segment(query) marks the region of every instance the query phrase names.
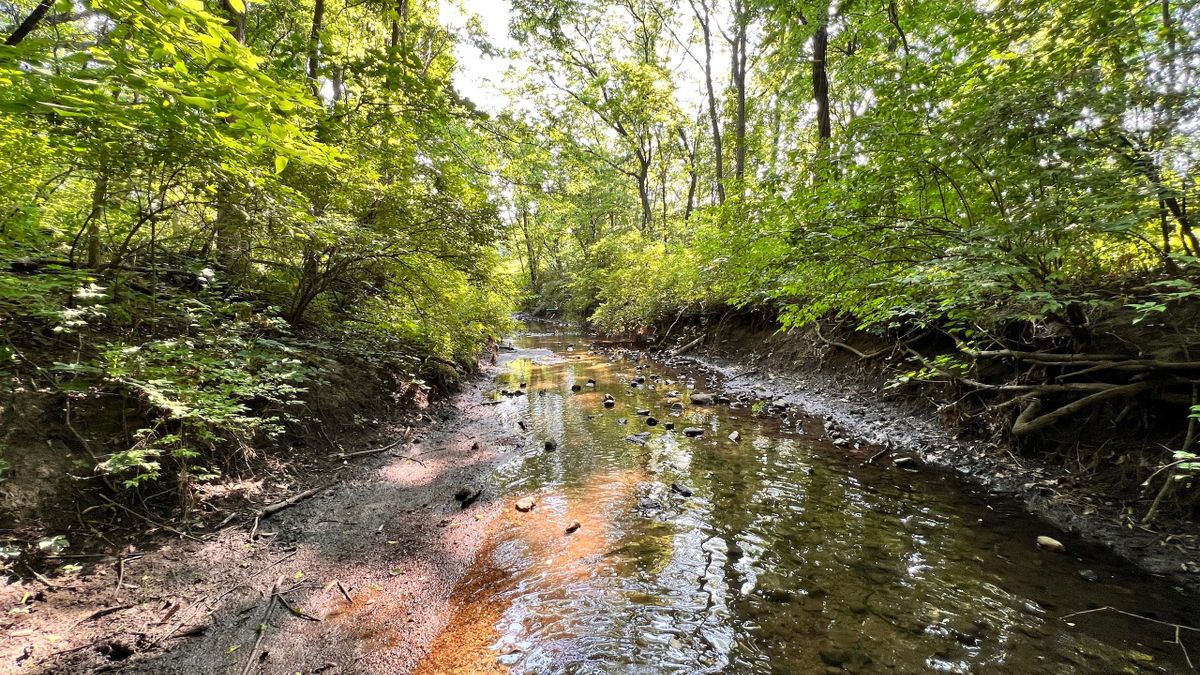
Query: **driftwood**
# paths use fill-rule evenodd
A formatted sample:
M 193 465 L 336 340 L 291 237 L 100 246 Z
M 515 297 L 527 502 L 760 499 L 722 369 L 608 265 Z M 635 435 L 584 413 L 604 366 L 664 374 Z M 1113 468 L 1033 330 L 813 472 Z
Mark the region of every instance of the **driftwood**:
M 687 353 L 702 343 L 704 339 L 703 335 L 699 337 L 673 351 L 671 355 L 678 356 Z
M 257 513 L 256 520 L 266 518 L 332 487 L 333 483 L 332 483 L 307 490 L 292 496 L 284 500 L 266 506 Z

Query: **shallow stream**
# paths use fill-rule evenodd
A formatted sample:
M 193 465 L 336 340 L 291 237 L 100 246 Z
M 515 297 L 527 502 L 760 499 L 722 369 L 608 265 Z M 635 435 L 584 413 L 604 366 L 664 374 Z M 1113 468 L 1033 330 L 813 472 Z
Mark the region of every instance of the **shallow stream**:
M 853 452 L 824 438 L 820 419 L 786 427 L 775 418 L 757 415 L 758 406 L 692 405 L 688 392 L 707 388 L 700 370 L 672 370 L 633 354 L 593 350 L 576 334 L 530 334 L 516 340 L 520 350 L 496 381 L 496 411 L 525 441 L 491 477 L 485 493 L 502 502 L 479 560 L 455 593 L 454 617 L 421 668 L 426 672 L 612 673 L 707 672 L 750 673 L 925 672 L 1052 673 L 1190 672 L 1172 624 L 1200 625 L 1194 598 L 1027 515 L 1015 503 L 983 494 L 955 476 L 926 467 L 909 470 L 888 459 L 865 465 L 872 449 Z M 1067 553 L 1040 551 L 1034 544 L 1040 534 L 1065 542 Z M 1200 660 L 1200 633 L 1180 632 L 1193 659 Z M 538 503 L 526 514 L 512 508 L 517 499 L 530 496 Z M 685 426 L 703 429 L 701 437 L 684 436 Z M 1103 610 L 1067 616 L 1109 606 L 1144 618 Z M 659 421 L 650 427 L 640 409 Z

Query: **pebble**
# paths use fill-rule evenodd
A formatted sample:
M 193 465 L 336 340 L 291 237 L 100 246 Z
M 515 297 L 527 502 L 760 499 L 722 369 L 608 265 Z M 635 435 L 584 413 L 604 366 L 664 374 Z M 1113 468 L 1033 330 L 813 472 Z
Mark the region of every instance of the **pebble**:
M 566 533 L 569 534 L 573 533 L 581 528 L 581 523 L 576 520 L 569 524 L 565 530 Z
M 697 427 L 688 427 L 683 430 L 683 432 L 686 436 L 693 437 L 698 437 L 704 435 L 704 429 Z
M 1038 548 L 1057 553 L 1065 553 L 1066 549 L 1065 545 L 1053 538 L 1046 536 L 1039 536 L 1036 541 Z
M 549 439 L 545 441 L 544 446 L 545 451 L 553 451 L 557 450 L 557 445 L 556 441 Z
M 516 510 L 523 512 L 530 512 L 536 505 L 536 501 L 531 497 L 523 497 L 516 502 L 515 505 Z
M 731 432 L 728 437 L 731 442 L 737 443 L 741 437 L 739 432 L 735 430 L 735 431 Z

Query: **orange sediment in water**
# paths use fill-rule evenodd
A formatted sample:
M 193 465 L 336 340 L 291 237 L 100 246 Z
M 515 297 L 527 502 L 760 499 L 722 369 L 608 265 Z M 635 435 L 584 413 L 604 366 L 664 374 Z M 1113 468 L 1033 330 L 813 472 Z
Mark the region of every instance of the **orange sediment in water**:
M 618 471 L 594 475 L 586 485 L 571 491 L 537 493 L 538 506 L 527 514 L 508 508 L 488 525 L 487 542 L 454 597 L 451 622 L 431 646 L 429 654 L 415 671 L 420 675 L 439 673 L 479 673 L 508 672 L 500 659 L 520 650 L 520 635 L 506 634 L 504 626 L 521 626 L 531 619 L 544 626 L 556 622 L 556 616 L 526 616 L 516 600 L 523 592 L 556 595 L 569 593 L 573 582 L 606 572 L 608 564 L 605 555 L 618 541 L 612 516 L 630 507 L 634 486 L 647 477 L 639 471 Z M 568 534 L 567 529 L 577 521 L 582 526 Z

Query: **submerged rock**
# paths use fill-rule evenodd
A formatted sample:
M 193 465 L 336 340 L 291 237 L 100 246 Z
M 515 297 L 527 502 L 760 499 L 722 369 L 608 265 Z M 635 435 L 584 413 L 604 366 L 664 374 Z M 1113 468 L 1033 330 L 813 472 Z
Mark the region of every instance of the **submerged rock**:
M 1094 583 L 1097 583 L 1101 581 L 1100 575 L 1093 570 L 1088 569 L 1084 569 L 1079 571 L 1079 576 L 1087 581 Z
M 668 422 L 663 426 L 666 430 L 670 431 L 675 429 L 675 424 L 672 422 Z
M 704 435 L 704 429 L 697 427 L 688 427 L 683 429 L 683 433 L 687 436 L 692 437 L 698 437 Z
M 516 502 L 515 505 L 516 510 L 523 512 L 530 512 L 536 505 L 536 500 L 531 497 L 523 497 Z
M 698 405 L 711 405 L 715 400 L 715 395 L 708 393 L 692 393 L 690 397 L 691 403 Z
M 735 430 L 729 434 L 728 439 L 736 444 L 740 440 L 741 436 L 739 432 Z
M 581 523 L 578 521 L 574 521 L 568 525 L 565 530 L 566 533 L 569 534 L 573 533 L 581 528 Z
M 646 416 L 645 421 L 646 425 L 651 426 L 656 426 L 659 422 L 657 419 L 651 416 Z
M 685 497 L 689 497 L 693 495 L 693 492 L 687 487 L 683 486 L 676 482 L 672 482 L 671 487 L 672 491 Z
M 544 446 L 545 451 L 552 451 L 557 450 L 557 445 L 556 441 L 549 439 L 545 441 Z
M 605 408 L 615 408 L 616 401 L 610 398 L 604 400 L 603 404 Z
M 640 445 L 644 445 L 649 440 L 650 432 L 640 432 L 626 437 L 625 440 Z

